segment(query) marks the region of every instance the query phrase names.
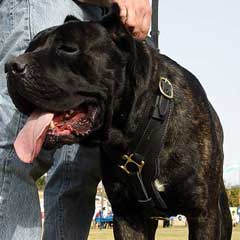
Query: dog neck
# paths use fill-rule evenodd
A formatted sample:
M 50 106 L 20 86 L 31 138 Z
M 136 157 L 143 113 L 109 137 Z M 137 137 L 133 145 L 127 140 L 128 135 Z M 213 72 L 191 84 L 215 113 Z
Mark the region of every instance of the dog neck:
M 160 72 L 159 67 L 159 62 L 154 61 L 158 55 L 157 51 L 149 46 L 146 42 L 136 42 L 136 57 L 133 61 L 131 58 L 125 68 L 125 79 L 124 88 L 122 92 L 120 104 L 115 108 L 113 116 L 112 125 L 109 134 L 109 140 L 107 144 L 109 144 L 113 147 L 122 151 L 126 151 L 128 147 L 135 138 L 136 140 L 136 134 L 140 136 L 144 133 L 138 129 L 143 118 L 149 118 L 150 111 L 155 102 L 156 94 L 158 88 L 158 84 Z M 141 114 L 144 113 L 144 116 Z

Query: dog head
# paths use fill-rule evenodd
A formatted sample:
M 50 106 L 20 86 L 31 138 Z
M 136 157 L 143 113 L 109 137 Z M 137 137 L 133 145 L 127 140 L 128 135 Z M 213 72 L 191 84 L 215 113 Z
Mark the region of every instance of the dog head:
M 31 120 L 38 120 L 38 130 L 42 142 L 45 141 L 45 146 L 50 148 L 57 145 L 68 144 L 80 141 L 87 137 L 97 136 L 97 138 L 103 140 L 108 137 L 108 131 L 111 126 L 114 111 L 118 110 L 125 87 L 126 76 L 125 74 L 129 59 L 134 57 L 134 40 L 122 24 L 120 20 L 118 9 L 113 7 L 112 13 L 100 22 L 83 22 L 72 16 L 67 17 L 63 25 L 58 26 L 47 29 L 37 34 L 30 44 L 25 53 L 9 61 L 5 67 L 7 74 L 9 93 L 16 107 L 22 112 L 29 115 Z M 40 119 L 45 119 L 44 125 L 39 124 Z M 37 128 L 34 124 L 33 128 Z

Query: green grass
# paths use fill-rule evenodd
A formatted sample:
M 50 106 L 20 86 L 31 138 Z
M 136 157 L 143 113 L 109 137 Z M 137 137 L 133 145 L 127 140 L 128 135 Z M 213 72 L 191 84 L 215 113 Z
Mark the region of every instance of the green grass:
M 156 238 L 156 240 L 187 240 L 188 232 L 188 231 L 187 227 L 177 227 L 165 228 L 159 227 L 157 231 Z M 101 230 L 97 229 L 91 229 L 90 234 L 88 240 L 111 240 L 115 239 L 113 238 L 112 229 L 105 229 Z M 233 233 L 232 240 L 239 240 L 240 238 L 240 224 L 239 226 L 233 229 Z
M 156 240 L 187 240 L 188 232 L 188 228 L 186 227 L 178 227 L 162 228 L 160 225 L 157 230 L 156 236 Z M 112 229 L 105 229 L 101 230 L 93 228 L 90 231 L 90 232 L 88 240 L 114 240 L 113 236 Z M 233 231 L 232 240 L 240 240 L 240 225 L 239 225 L 233 229 Z M 39 192 L 39 195 L 42 200 L 43 197 L 43 192 Z

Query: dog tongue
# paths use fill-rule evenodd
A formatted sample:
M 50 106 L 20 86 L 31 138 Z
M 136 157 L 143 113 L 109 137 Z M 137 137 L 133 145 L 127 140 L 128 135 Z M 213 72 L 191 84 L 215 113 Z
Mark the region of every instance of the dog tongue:
M 20 159 L 21 160 L 26 163 L 31 163 L 34 159 L 39 153 L 44 142 L 45 138 L 49 125 L 55 115 L 52 113 L 43 113 L 35 111 L 31 115 L 22 129 L 19 133 L 14 143 L 15 150 L 17 154 Z

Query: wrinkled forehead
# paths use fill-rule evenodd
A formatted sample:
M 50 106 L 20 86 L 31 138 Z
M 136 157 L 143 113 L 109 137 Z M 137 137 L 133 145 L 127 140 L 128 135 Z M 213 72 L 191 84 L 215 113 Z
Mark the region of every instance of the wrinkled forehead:
M 108 36 L 107 31 L 99 23 L 95 22 L 70 21 L 61 25 L 52 27 L 44 30 L 40 32 L 34 37 L 29 46 L 26 52 L 30 52 L 39 47 L 43 47 L 45 45 L 50 46 L 54 43 L 66 43 L 70 42 L 72 43 L 76 43 L 82 47 L 86 48 L 92 43 L 99 42 L 100 39 L 105 40 Z
M 33 39 L 31 41 L 26 51 L 26 52 L 30 52 L 34 50 L 36 48 L 42 45 L 46 42 L 47 38 L 49 38 L 59 26 L 53 26 L 55 27 L 48 28 L 44 30 L 43 30 L 35 35 Z

